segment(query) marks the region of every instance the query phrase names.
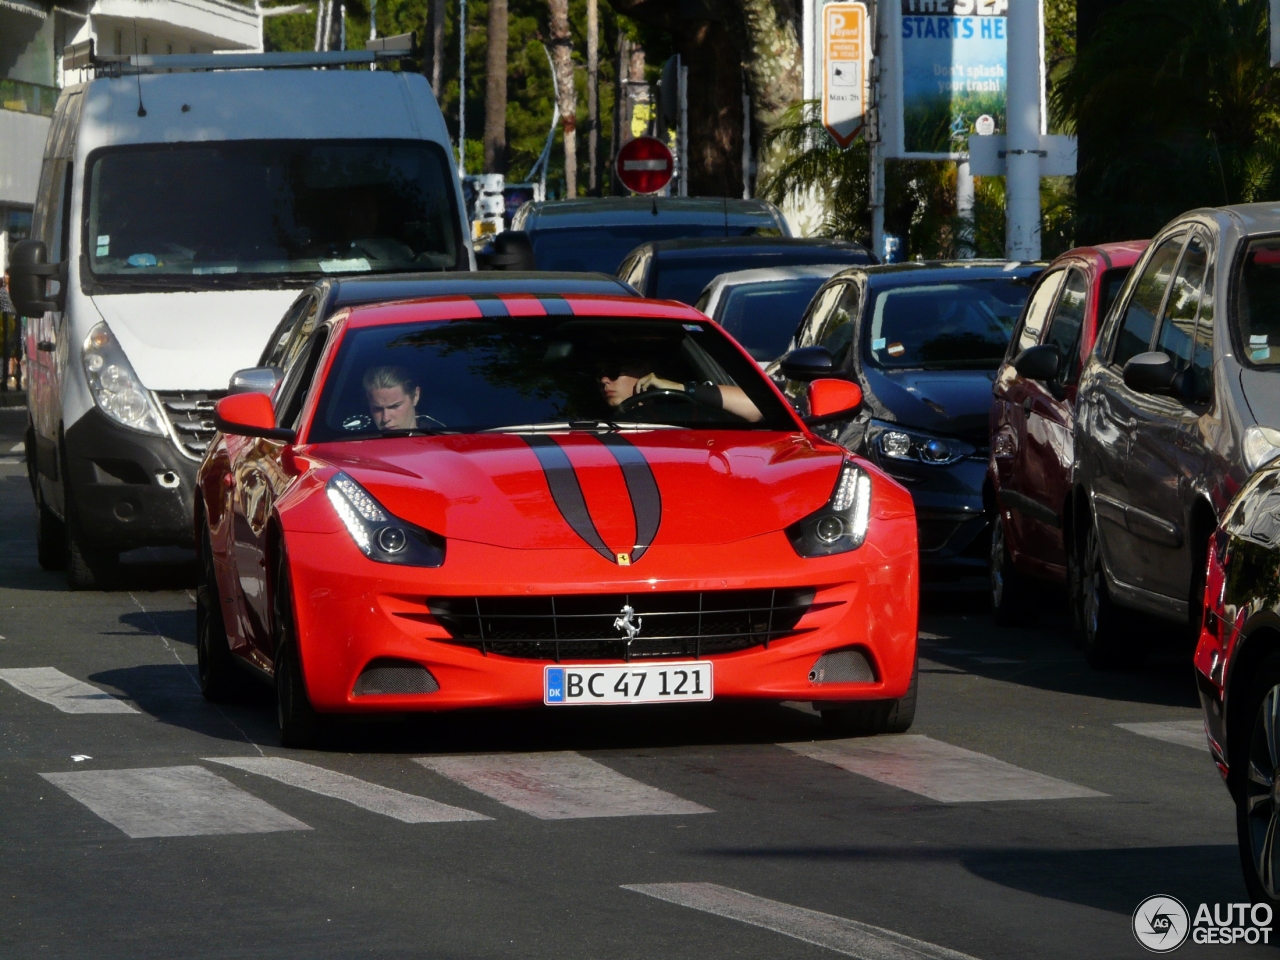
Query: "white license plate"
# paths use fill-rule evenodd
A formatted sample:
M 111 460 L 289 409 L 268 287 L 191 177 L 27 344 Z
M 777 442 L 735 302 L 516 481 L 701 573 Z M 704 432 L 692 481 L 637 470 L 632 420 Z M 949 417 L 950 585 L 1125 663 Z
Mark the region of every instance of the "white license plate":
M 544 670 L 544 703 L 548 705 L 627 704 L 691 701 L 710 701 L 713 697 L 713 668 L 710 662 L 690 662 L 611 665 L 547 666 Z

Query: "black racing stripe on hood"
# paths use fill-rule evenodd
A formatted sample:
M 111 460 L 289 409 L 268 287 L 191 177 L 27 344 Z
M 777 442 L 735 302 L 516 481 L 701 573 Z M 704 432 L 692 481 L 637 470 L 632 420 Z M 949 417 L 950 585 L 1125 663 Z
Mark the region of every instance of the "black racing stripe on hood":
M 636 543 L 631 555 L 632 563 L 638 561 L 651 545 L 661 523 L 662 507 L 661 494 L 650 466 L 640 450 L 619 434 L 603 434 L 598 439 L 610 452 L 621 468 L 631 501 L 636 531 Z
M 575 315 L 571 305 L 563 296 L 557 295 L 542 295 L 538 297 L 548 316 L 573 316 Z
M 521 437 L 537 456 L 547 481 L 554 501 L 565 520 L 578 536 L 601 555 L 611 562 L 617 562 L 617 558 L 604 542 L 593 522 L 571 461 L 563 448 L 549 436 L 533 434 Z
M 494 294 L 474 294 L 471 298 L 479 307 L 484 318 L 502 318 L 509 317 L 510 313 L 504 302 Z

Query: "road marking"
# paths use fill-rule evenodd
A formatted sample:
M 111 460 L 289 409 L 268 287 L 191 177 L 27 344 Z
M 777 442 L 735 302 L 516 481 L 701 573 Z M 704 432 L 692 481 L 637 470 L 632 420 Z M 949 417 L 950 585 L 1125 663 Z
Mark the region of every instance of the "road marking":
M 895 735 L 870 738 L 781 744 L 794 752 L 944 803 L 1062 799 L 1106 796 L 1099 792 L 1045 775 L 1026 770 L 988 756 L 918 735 Z
M 203 768 L 195 765 L 185 766 L 40 774 L 46 779 L 132 838 L 240 834 L 312 829 L 308 826 Z
M 562 819 L 711 813 L 708 808 L 631 779 L 595 761 L 573 752 L 557 752 L 468 756 L 417 757 L 417 763 L 497 801 L 540 819 Z
M 1203 751 L 1209 750 L 1203 720 L 1197 720 L 1130 723 L 1119 723 L 1114 725 L 1136 734 Z
M 221 757 L 205 758 L 206 762 L 218 763 L 263 776 L 284 784 L 328 797 L 345 801 L 363 809 L 409 823 L 427 823 L 490 820 L 488 816 L 362 780 L 342 773 L 281 757 Z
M 8 453 L 25 453 L 25 446 L 23 442 L 18 442 L 9 448 Z
M 110 713 L 119 714 L 140 712 L 136 708 L 120 699 L 96 687 L 72 677 L 52 667 L 10 668 L 0 670 L 0 678 L 19 691 L 69 714 Z
M 805 908 L 771 900 L 712 883 L 658 883 L 626 885 L 622 888 L 681 906 L 759 927 L 860 960 L 975 960 L 971 956 L 886 929 Z

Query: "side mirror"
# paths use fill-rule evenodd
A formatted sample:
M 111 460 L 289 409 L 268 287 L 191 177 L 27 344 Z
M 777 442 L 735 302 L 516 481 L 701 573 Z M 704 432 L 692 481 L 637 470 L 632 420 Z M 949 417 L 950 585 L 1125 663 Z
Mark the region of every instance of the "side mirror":
M 852 413 L 862 404 L 863 396 L 861 389 L 857 384 L 846 380 L 826 378 L 813 380 L 808 387 L 808 399 L 810 415 L 802 419 L 807 425 L 814 426 L 833 420 L 842 418 Z
M 1173 390 L 1177 374 L 1172 358 L 1160 351 L 1153 351 L 1139 354 L 1131 358 L 1123 367 L 1123 379 L 1126 386 L 1135 391 L 1148 394 L 1167 393 Z
M 1017 373 L 1026 379 L 1045 382 L 1051 382 L 1057 378 L 1060 361 L 1057 347 L 1051 344 L 1032 345 L 1020 352 L 1013 362 L 1013 366 Z
M 62 311 L 65 301 L 65 278 L 61 264 L 47 263 L 47 249 L 45 243 L 39 240 L 23 240 L 14 245 L 10 253 L 8 270 L 11 299 L 17 315 L 32 318 L 41 316 L 47 311 Z M 48 298 L 46 281 L 51 278 L 59 281 L 59 289 L 53 298 Z
M 827 377 L 833 372 L 834 362 L 830 353 L 826 348 L 819 346 L 812 346 L 791 351 L 779 361 L 779 371 L 785 379 L 807 382 Z
M 527 233 L 520 231 L 505 231 L 496 235 L 485 252 L 477 254 L 477 260 L 482 269 L 501 271 L 536 271 L 536 262 L 532 244 Z
M 214 413 L 214 424 L 223 434 L 253 437 L 257 437 L 289 443 L 293 442 L 296 436 L 294 430 L 276 427 L 274 410 L 270 398 L 259 392 L 247 392 L 227 396 L 216 402 Z
M 239 370 L 234 373 L 230 380 L 228 390 L 229 395 L 234 395 L 248 393 L 259 393 L 270 397 L 281 380 L 282 370 L 278 367 L 258 367 Z

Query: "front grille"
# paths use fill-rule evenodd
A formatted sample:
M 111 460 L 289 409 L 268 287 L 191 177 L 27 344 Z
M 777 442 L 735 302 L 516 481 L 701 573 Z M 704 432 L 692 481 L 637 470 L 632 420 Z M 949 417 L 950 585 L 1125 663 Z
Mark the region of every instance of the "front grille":
M 194 459 L 202 459 L 216 431 L 213 421 L 213 411 L 216 401 L 226 395 L 226 391 L 186 391 L 182 392 L 156 392 L 159 400 L 181 450 Z
M 430 612 L 448 631 L 453 640 L 494 654 L 527 659 L 552 660 L 637 659 L 674 656 L 695 657 L 749 649 L 793 633 L 804 614 L 814 608 L 814 589 L 792 589 L 521 597 L 447 597 L 428 600 Z M 628 643 L 625 608 L 631 609 L 630 625 L 640 629 Z

